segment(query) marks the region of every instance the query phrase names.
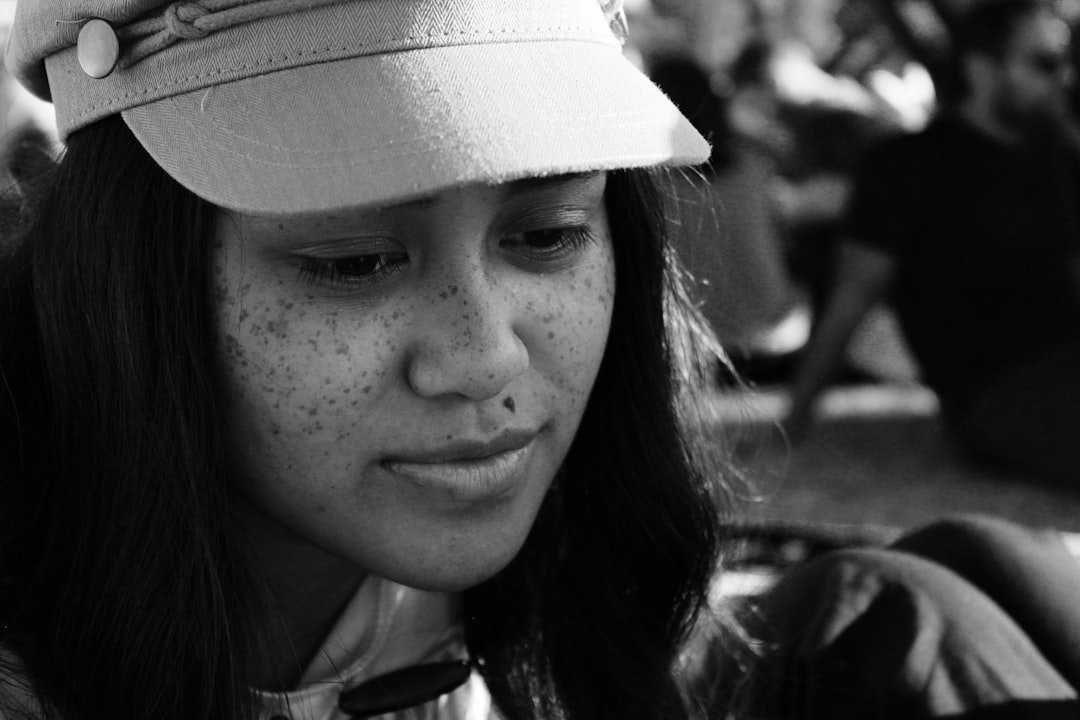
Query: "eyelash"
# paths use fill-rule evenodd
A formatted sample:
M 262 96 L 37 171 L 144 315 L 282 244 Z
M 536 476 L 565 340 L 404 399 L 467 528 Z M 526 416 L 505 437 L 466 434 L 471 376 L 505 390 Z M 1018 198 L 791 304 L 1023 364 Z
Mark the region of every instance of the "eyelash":
M 323 258 L 305 257 L 300 258 L 299 273 L 301 279 L 311 285 L 324 285 L 334 288 L 363 288 L 382 281 L 403 270 L 408 258 L 406 253 L 375 253 L 366 255 L 327 259 Z M 370 272 L 359 274 L 345 270 L 350 264 L 369 263 L 373 261 L 377 264 Z
M 527 239 L 529 235 L 545 237 L 552 235 L 556 236 L 556 241 L 550 245 L 539 248 L 525 244 L 526 254 L 530 256 L 526 258 L 529 262 L 538 263 L 554 263 L 571 256 L 579 252 L 597 239 L 591 227 L 587 225 L 576 225 L 578 226 L 548 228 L 517 233 L 510 237 L 515 237 L 519 235 Z
M 408 254 L 401 252 L 386 252 L 338 258 L 319 258 L 306 256 L 299 259 L 299 275 L 301 280 L 312 285 L 324 285 L 334 289 L 363 289 L 383 281 L 404 269 L 408 262 Z M 522 255 L 523 262 L 530 267 L 539 269 L 547 265 L 556 265 L 561 261 L 578 253 L 598 238 L 590 226 L 584 225 L 566 227 L 548 228 L 511 234 L 510 238 L 522 237 L 524 241 L 514 250 Z M 547 245 L 533 246 L 528 244 L 529 236 L 556 236 L 555 241 Z M 350 265 L 371 265 L 375 265 L 370 271 L 357 273 L 355 267 L 348 269 Z M 505 248 L 508 241 L 504 240 L 500 245 Z

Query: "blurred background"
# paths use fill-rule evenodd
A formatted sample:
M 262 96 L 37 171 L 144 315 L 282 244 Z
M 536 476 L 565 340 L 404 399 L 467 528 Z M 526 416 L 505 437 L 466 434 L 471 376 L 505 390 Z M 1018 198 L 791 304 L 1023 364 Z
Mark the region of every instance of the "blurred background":
M 56 136 L 54 111 L 51 104 L 36 98 L 22 87 L 7 71 L 0 55 L 0 231 L 16 219 L 19 209 L 19 200 L 24 184 L 30 180 L 41 166 L 49 163 L 60 150 L 60 144 Z M 15 11 L 15 0 L 0 0 L 0 38 L 5 46 Z M 0 251 L 2 251 L 6 233 L 0 232 Z
M 738 465 L 756 487 L 751 500 L 758 517 L 779 524 L 905 528 L 953 511 L 992 512 L 1024 522 L 1080 532 L 1080 485 L 1037 483 L 1025 474 L 971 461 L 957 451 L 941 420 L 937 396 L 923 384 L 888 301 L 876 306 L 860 324 L 844 354 L 842 365 L 817 402 L 817 423 L 799 442 L 790 442 L 782 429 L 789 389 L 811 331 L 832 286 L 836 252 L 854 172 L 867 150 L 888 136 L 921 131 L 940 107 L 950 61 L 950 28 L 974 0 L 626 0 L 631 34 L 627 50 L 713 143 L 713 156 L 701 174 L 683 177 L 678 249 L 695 282 L 698 302 L 726 348 L 735 374 L 720 369 L 714 409 L 718 441 L 730 443 Z M 1080 0 L 1067 0 L 1053 7 L 1075 29 L 1080 19 Z M 1073 88 L 1070 106 L 1080 106 Z

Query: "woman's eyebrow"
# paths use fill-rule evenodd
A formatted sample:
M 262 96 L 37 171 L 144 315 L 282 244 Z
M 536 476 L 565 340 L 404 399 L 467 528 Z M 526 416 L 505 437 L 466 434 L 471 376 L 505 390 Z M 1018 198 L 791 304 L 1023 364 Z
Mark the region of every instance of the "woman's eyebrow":
M 529 177 L 511 181 L 500 186 L 506 196 L 513 196 L 555 188 L 583 185 L 603 175 L 603 172 L 584 172 L 538 177 Z M 353 212 L 370 216 L 376 216 L 383 213 L 397 213 L 435 205 L 439 200 L 439 195 L 426 195 L 383 206 L 372 206 L 360 209 Z M 279 224 L 284 220 L 286 224 L 296 223 L 300 216 L 284 218 L 272 215 L 249 216 L 248 222 L 269 227 Z M 347 221 L 350 216 L 349 211 L 343 211 L 328 217 L 314 212 L 311 217 L 318 218 L 321 224 L 330 225 Z
M 507 196 L 519 195 L 554 188 L 583 184 L 602 175 L 604 172 L 583 172 L 537 177 L 529 177 L 507 182 L 499 186 L 503 193 Z M 397 212 L 431 206 L 438 202 L 439 195 L 427 195 L 370 209 L 374 212 Z
M 599 172 L 586 172 L 540 177 L 530 177 L 512 181 L 506 184 L 506 191 L 511 194 L 515 194 L 543 189 L 555 186 L 560 186 L 587 182 L 603 174 Z

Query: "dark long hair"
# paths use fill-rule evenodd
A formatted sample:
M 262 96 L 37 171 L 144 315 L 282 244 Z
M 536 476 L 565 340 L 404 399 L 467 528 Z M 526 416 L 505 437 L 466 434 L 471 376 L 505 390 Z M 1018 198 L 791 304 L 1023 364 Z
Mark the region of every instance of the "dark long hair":
M 61 717 L 225 719 L 251 717 L 253 704 L 243 682 L 254 634 L 249 626 L 254 582 L 231 521 L 210 295 L 212 207 L 175 183 L 144 152 L 118 117 L 74 133 L 13 254 L 0 268 L 0 644 L 17 654 L 35 691 Z M 609 346 L 577 438 L 521 554 L 498 576 L 466 593 L 467 639 L 497 702 L 510 718 L 678 718 L 687 715 L 673 668 L 679 648 L 705 599 L 721 536 L 721 484 L 695 420 L 693 384 L 704 376 L 690 361 L 698 331 L 666 250 L 660 195 L 646 170 L 612 173 L 607 196 L 615 245 L 617 288 Z
M 183 189 L 155 165 L 117 117 L 74 133 L 59 167 L 43 186 L 25 234 L 3 269 L 0 302 L 0 561 L 4 645 L 18 653 L 37 692 L 62 717 L 240 718 L 247 703 L 242 685 L 244 572 L 230 521 L 213 356 L 209 267 L 212 208 Z

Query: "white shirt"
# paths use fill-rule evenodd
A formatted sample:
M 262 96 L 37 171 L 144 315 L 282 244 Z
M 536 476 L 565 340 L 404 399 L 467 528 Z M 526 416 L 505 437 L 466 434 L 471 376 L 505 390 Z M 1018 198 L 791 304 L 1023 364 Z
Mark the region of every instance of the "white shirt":
M 339 695 L 367 679 L 418 663 L 467 658 L 461 621 L 461 597 L 456 594 L 421 591 L 370 575 L 359 588 L 304 673 L 300 688 L 287 693 L 258 692 L 263 701 L 262 720 L 288 718 L 292 720 L 349 720 L 349 716 L 338 708 Z M 490 696 L 480 676 L 474 671 L 465 685 L 439 699 L 409 710 L 378 716 L 379 720 L 488 720 L 492 709 Z

